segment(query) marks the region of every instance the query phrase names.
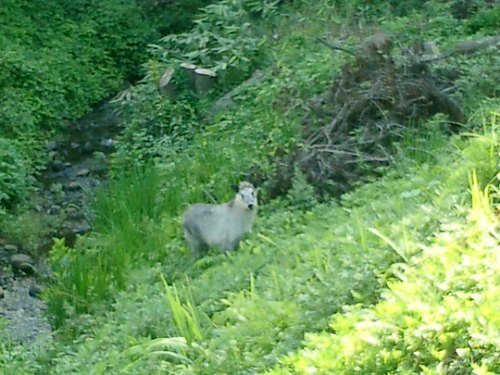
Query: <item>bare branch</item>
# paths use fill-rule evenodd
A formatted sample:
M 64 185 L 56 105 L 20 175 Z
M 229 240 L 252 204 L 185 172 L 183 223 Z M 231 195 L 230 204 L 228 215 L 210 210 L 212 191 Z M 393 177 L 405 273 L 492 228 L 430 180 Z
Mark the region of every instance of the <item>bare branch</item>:
M 315 38 L 315 40 L 328 47 L 333 50 L 337 50 L 351 55 L 355 57 L 357 55 L 351 51 L 342 47 L 336 46 L 331 44 L 324 40 L 320 38 Z

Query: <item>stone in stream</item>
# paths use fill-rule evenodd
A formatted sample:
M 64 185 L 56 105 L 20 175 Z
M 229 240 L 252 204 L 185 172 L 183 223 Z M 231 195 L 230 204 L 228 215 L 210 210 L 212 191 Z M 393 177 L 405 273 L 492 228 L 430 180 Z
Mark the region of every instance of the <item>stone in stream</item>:
M 51 205 L 47 211 L 47 214 L 52 215 L 56 215 L 60 213 L 61 211 L 61 207 L 58 205 L 55 204 Z
M 71 141 L 70 146 L 73 150 L 75 150 L 79 151 L 81 148 L 80 144 L 76 142 L 72 142 Z
M 67 186 L 65 186 L 67 190 L 72 191 L 80 190 L 82 188 L 79 182 L 75 181 L 70 181 L 70 182 L 65 185 Z
M 0 287 L 0 299 L 2 299 L 6 296 L 5 295 L 4 291 L 2 287 Z
M 81 210 L 71 207 L 67 209 L 66 218 L 70 220 L 76 221 L 80 220 L 84 218 L 84 214 Z
M 91 230 L 91 226 L 86 222 L 82 222 L 78 224 L 77 224 L 72 228 L 72 232 L 77 235 L 79 234 L 83 234 L 88 232 Z
M 111 149 L 114 148 L 115 144 L 114 140 L 112 138 L 108 138 L 106 139 L 102 139 L 100 143 L 101 146 Z
M 12 252 L 17 252 L 19 250 L 17 245 L 11 244 L 5 244 L 4 246 L 3 244 L 3 249 L 7 252 L 14 253 Z
M 36 274 L 35 262 L 33 258 L 26 254 L 18 253 L 10 256 L 9 261 L 10 264 L 15 271 L 22 271 L 28 274 Z
M 39 297 L 43 289 L 38 285 L 32 285 L 29 289 L 28 294 L 32 297 L 34 298 Z
M 94 148 L 91 142 L 87 141 L 83 146 L 82 151 L 88 153 L 92 153 L 94 150 Z
M 52 161 L 51 167 L 53 171 L 57 172 L 61 171 L 66 168 L 65 164 L 63 161 L 56 159 Z
M 76 176 L 79 177 L 87 176 L 90 172 L 90 170 L 86 168 L 81 168 L 83 169 L 79 169 L 76 173 Z
M 49 152 L 54 151 L 58 148 L 59 145 L 57 141 L 51 140 L 53 141 L 49 141 L 46 146 L 46 150 Z

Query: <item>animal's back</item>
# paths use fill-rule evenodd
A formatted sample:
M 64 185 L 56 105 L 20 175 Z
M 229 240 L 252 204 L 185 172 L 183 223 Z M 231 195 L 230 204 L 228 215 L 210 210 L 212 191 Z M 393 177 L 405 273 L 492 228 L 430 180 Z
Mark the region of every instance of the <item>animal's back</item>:
M 219 206 L 207 204 L 194 204 L 188 209 L 184 215 L 183 223 L 187 238 L 193 245 L 193 240 L 201 245 L 208 246 L 213 246 L 218 245 L 217 240 L 220 236 L 220 230 L 224 225 L 222 222 L 224 217 L 218 214 L 218 210 Z
M 239 242 L 242 236 L 251 229 L 252 224 L 255 213 L 247 213 L 235 212 L 231 207 L 226 204 L 219 205 L 199 204 L 195 204 L 188 209 L 184 215 L 183 223 L 186 237 L 191 244 L 210 247 L 215 246 L 221 247 L 225 250 L 229 250 L 235 243 Z
M 213 205 L 205 204 L 194 204 L 188 208 L 185 212 L 183 216 L 183 225 L 185 230 L 192 231 L 197 229 L 205 220 L 205 218 L 209 218 L 214 216 Z

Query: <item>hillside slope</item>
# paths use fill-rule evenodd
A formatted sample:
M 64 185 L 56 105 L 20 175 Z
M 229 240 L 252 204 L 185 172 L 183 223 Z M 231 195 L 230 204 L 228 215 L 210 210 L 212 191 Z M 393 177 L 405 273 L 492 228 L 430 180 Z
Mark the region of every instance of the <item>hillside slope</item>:
M 144 374 L 427 373 L 488 374 L 498 372 L 498 341 L 500 326 L 494 306 L 499 294 L 498 226 L 500 151 L 500 105 L 490 80 L 499 73 L 491 66 L 500 59 L 492 49 L 470 59 L 456 58 L 429 70 L 450 72 L 457 65 L 464 73 L 453 82 L 453 97 L 468 116 L 457 132 L 448 116 L 434 112 L 393 126 L 401 131 L 383 148 L 392 163 L 356 164 L 357 171 L 367 170 L 360 181 L 350 181 L 348 192 L 334 198 L 317 189 L 301 166 L 287 164 L 305 142 L 304 121 L 316 99 L 325 97 L 337 81 L 359 62 L 347 53 L 337 54 L 316 39 L 334 39 L 353 51 L 377 28 L 398 36 L 392 63 L 397 64 L 405 46 L 431 38 L 448 47 L 463 39 L 489 35 L 495 27 L 471 28 L 485 17 L 478 11 L 462 22 L 452 15 L 451 3 L 429 2 L 422 10 L 388 3 L 356 8 L 327 3 L 298 2 L 278 8 L 245 8 L 241 3 L 224 1 L 204 11 L 192 32 L 194 41 L 201 35 L 224 44 L 230 38 L 248 44 L 238 49 L 241 75 L 222 75 L 220 86 L 207 93 L 192 93 L 179 78 L 180 95 L 174 101 L 158 92 L 158 82 L 165 70 L 177 65 L 160 53 L 166 40 L 154 47 L 144 80 L 123 94 L 120 101 L 126 128 L 113 160 L 114 178 L 95 198 L 90 212 L 94 231 L 69 248 L 59 240 L 50 253 L 55 276 L 44 297 L 57 336 L 49 349 L 29 350 L 26 345 L 0 340 L 0 366 L 5 374 Z M 253 233 L 247 236 L 238 251 L 223 255 L 215 250 L 200 259 L 192 259 L 181 233 L 180 215 L 189 203 L 231 200 L 230 185 L 245 177 L 261 183 L 261 202 Z M 262 69 L 265 78 L 239 88 L 231 106 L 212 114 L 213 103 L 228 90 L 239 85 L 256 68 Z M 235 57 L 215 43 L 207 43 L 209 61 L 220 67 Z M 255 20 L 242 35 L 231 24 L 240 21 L 246 25 L 249 19 Z M 284 174 L 290 179 L 288 189 L 277 189 Z M 347 135 L 362 138 L 362 125 Z M 183 47 L 190 34 L 176 38 Z M 193 50 L 175 51 L 201 58 Z M 362 27 L 379 19 L 379 26 Z M 360 89 L 371 90 L 364 79 Z M 325 179 L 325 187 L 336 183 Z

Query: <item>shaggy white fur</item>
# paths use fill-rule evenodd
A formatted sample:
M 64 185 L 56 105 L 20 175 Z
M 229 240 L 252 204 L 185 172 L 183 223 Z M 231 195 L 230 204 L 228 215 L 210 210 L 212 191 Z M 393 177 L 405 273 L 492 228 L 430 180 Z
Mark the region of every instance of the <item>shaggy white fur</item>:
M 195 204 L 189 207 L 184 214 L 183 221 L 184 236 L 191 247 L 194 257 L 198 256 L 210 247 L 218 247 L 223 251 L 230 251 L 236 249 L 244 234 L 251 231 L 252 225 L 256 215 L 258 203 L 256 191 L 252 184 L 245 181 L 240 183 L 239 190 L 234 199 L 229 202 L 217 205 L 211 204 Z

